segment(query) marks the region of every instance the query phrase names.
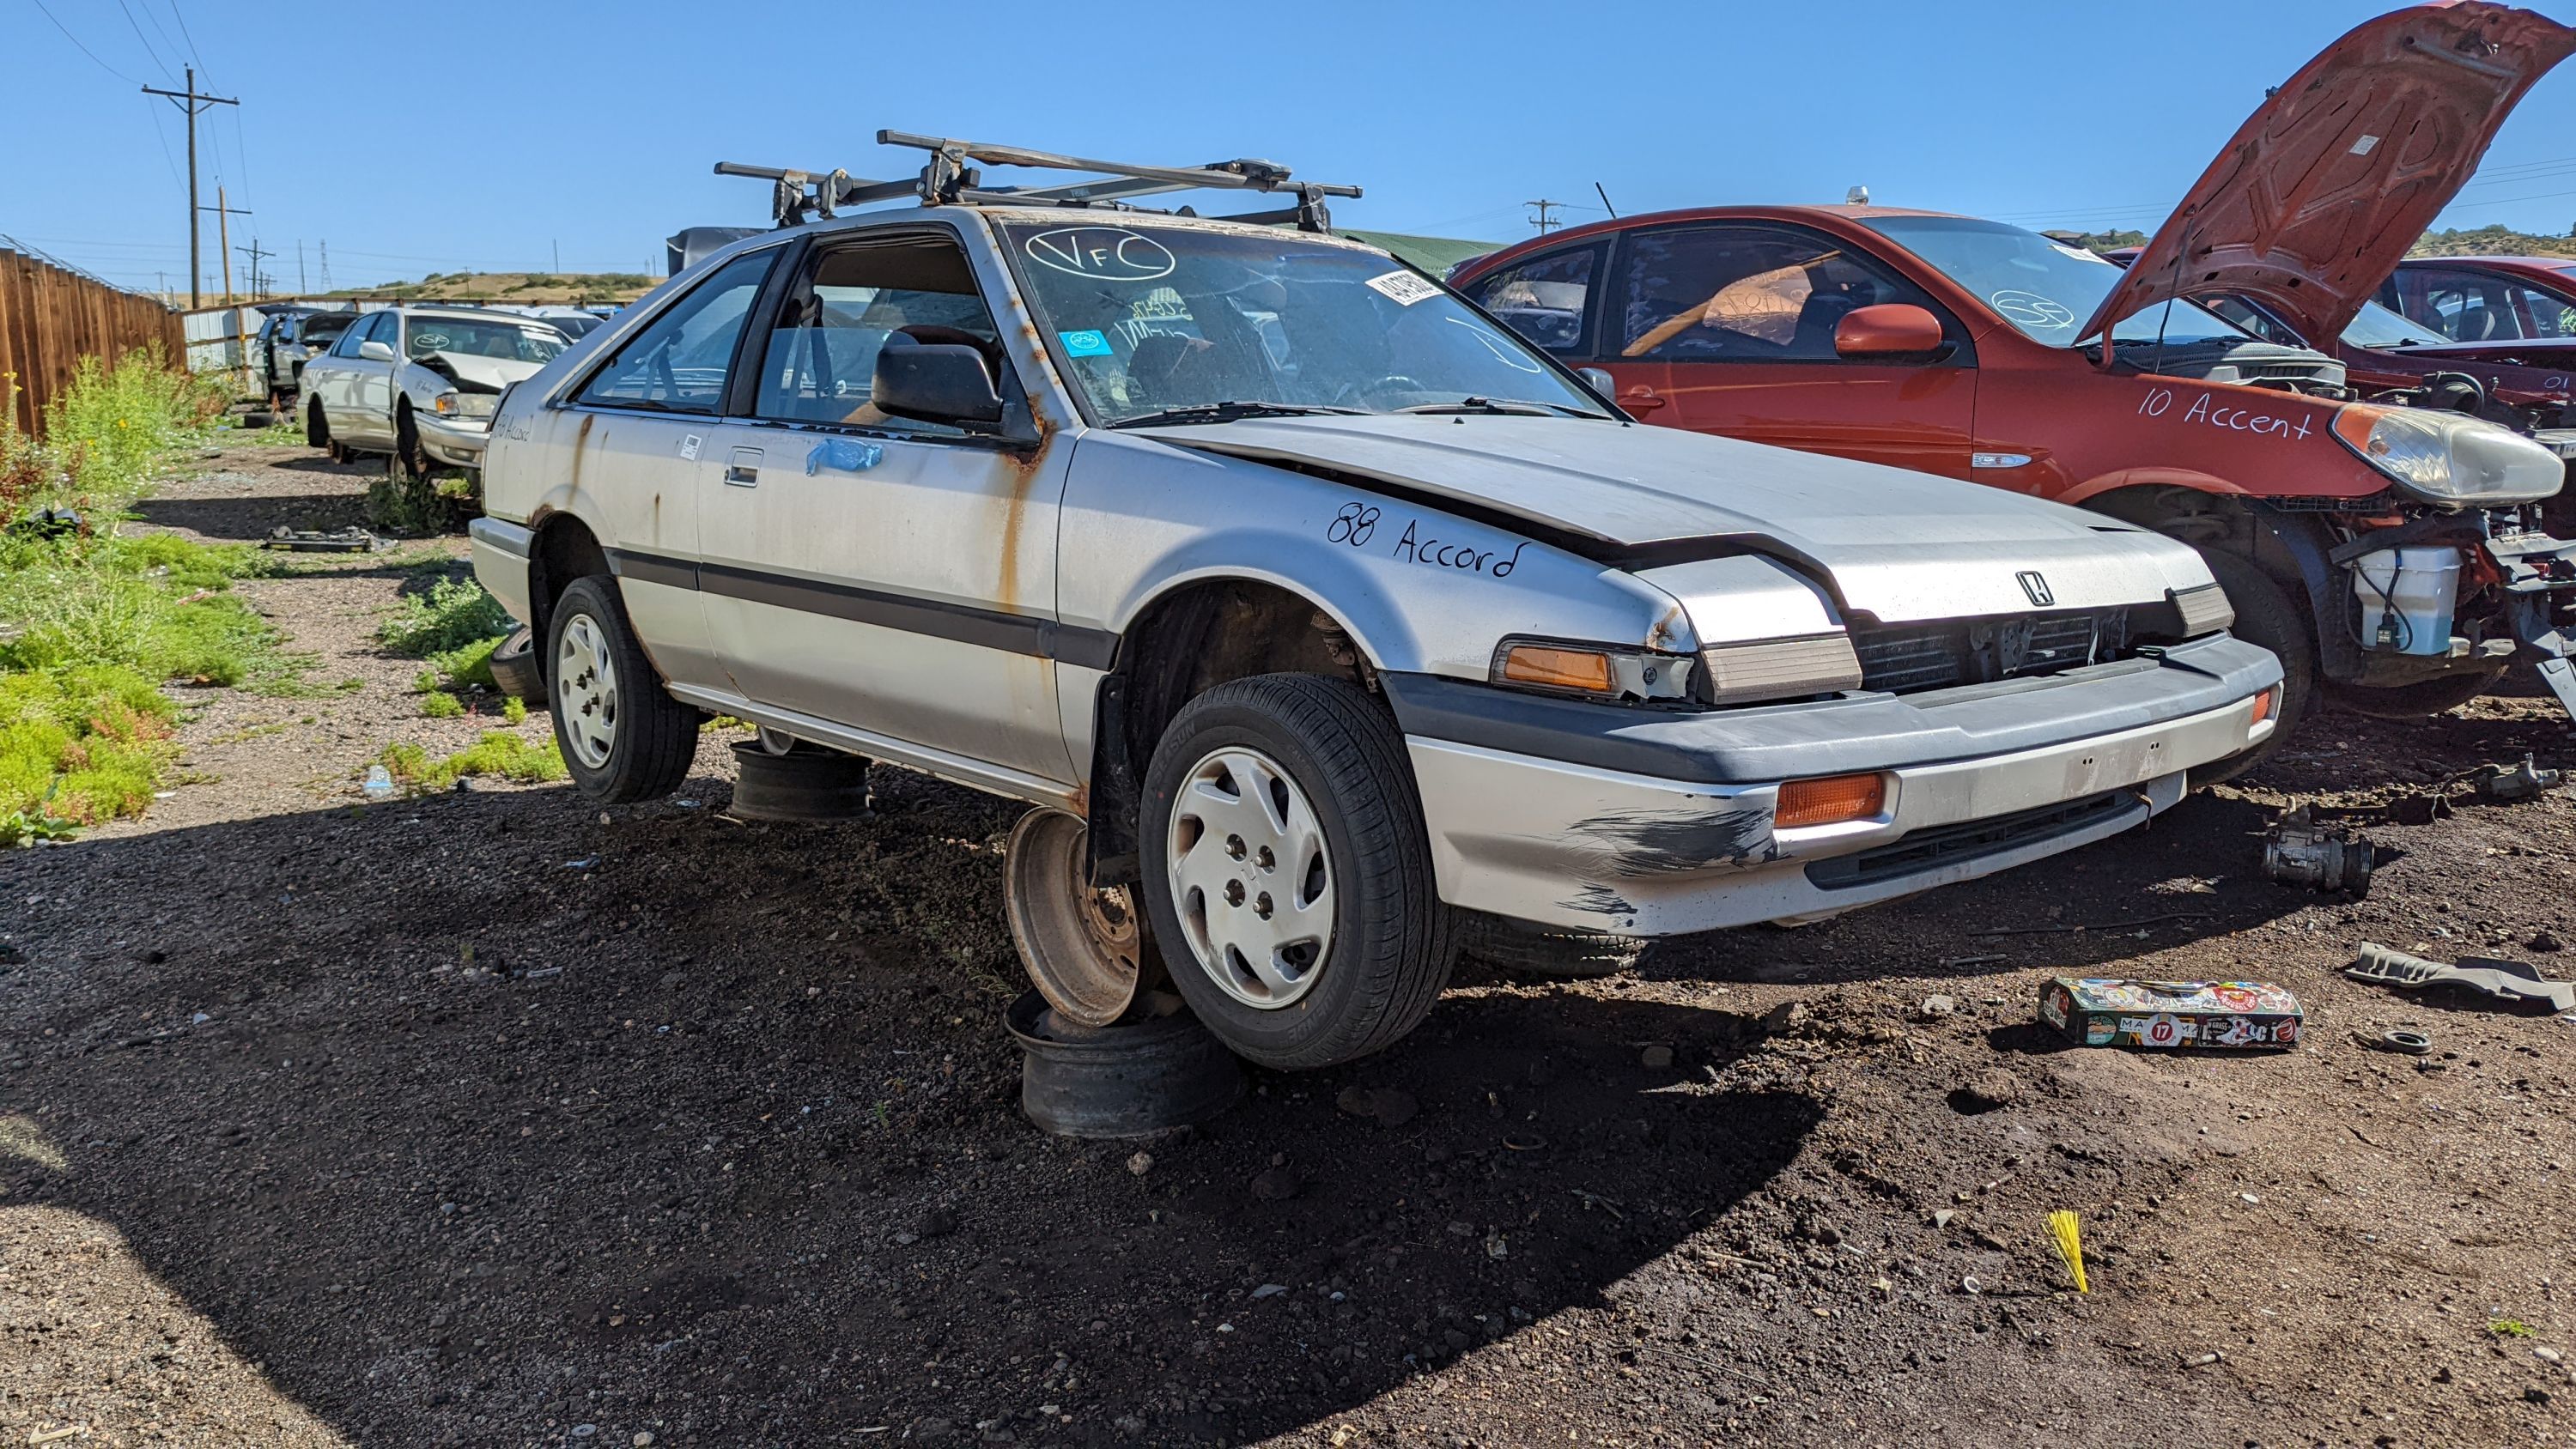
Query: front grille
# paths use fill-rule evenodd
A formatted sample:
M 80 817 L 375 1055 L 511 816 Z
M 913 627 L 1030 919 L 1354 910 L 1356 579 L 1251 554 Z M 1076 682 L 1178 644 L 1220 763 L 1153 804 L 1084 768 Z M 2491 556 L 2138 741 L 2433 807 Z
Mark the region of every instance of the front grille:
M 1898 841 L 1866 851 L 1811 863 L 1804 871 L 1811 884 L 1822 890 L 1853 888 L 1909 876 L 1941 866 L 2016 849 L 2078 831 L 2139 806 L 2141 798 L 2133 791 L 2117 790 L 2075 801 L 2011 814 L 1915 831 Z
M 2001 619 L 1853 628 L 1850 636 L 1862 669 L 1864 690 L 1897 693 L 1987 683 L 2022 676 L 2046 674 L 2123 657 L 2128 653 L 2130 622 L 2125 608 Z

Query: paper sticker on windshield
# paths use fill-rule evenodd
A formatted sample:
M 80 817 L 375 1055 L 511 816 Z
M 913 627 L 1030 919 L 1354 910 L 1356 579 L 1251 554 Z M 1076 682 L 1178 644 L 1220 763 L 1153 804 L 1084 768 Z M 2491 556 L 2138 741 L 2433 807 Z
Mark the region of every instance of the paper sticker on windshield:
M 1440 288 L 1411 271 L 1397 270 L 1367 280 L 1365 285 L 1401 305 L 1409 306 L 1440 294 Z
M 1027 237 L 1022 250 L 1030 259 L 1053 270 L 1096 280 L 1116 282 L 1145 282 L 1171 274 L 1177 263 L 1172 253 L 1159 242 L 1131 230 L 1110 227 L 1088 226 L 1058 228 Z
M 2073 325 L 2077 319 L 2070 309 L 2053 299 L 2032 292 L 2005 288 L 1990 295 L 1989 302 L 2004 317 L 2022 325 L 2041 328 L 2059 328 Z
M 1112 345 L 1104 334 L 1097 330 L 1059 331 L 1059 341 L 1069 357 L 1096 357 L 1113 355 Z

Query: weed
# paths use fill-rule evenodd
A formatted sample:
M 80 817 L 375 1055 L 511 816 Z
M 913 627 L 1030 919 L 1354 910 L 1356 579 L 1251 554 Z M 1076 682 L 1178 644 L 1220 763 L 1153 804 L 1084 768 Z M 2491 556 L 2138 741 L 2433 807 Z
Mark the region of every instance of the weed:
M 2527 1338 L 2535 1335 L 2535 1330 L 2519 1320 L 2499 1318 L 2491 1321 L 2488 1326 L 2489 1332 L 2499 1337 Z
M 423 699 L 421 713 L 427 718 L 459 718 L 465 716 L 466 708 L 456 695 L 442 691 L 428 693 Z
M 385 532 L 412 535 L 428 535 L 453 532 L 481 512 L 479 486 L 461 477 L 418 476 L 390 468 L 386 475 L 369 483 L 363 507 L 370 524 Z
M 393 777 L 418 792 L 445 789 L 461 777 L 491 774 L 525 784 L 565 779 L 568 773 L 555 741 L 549 736 L 541 745 L 532 745 L 522 736 L 506 730 L 486 730 L 472 747 L 433 762 L 422 747 L 408 743 L 392 745 L 377 759 Z
M 140 814 L 148 803 L 160 771 L 174 753 L 169 731 L 177 709 L 144 676 L 114 665 L 0 673 L 0 810 L 80 824 Z
M 436 580 L 425 593 L 405 596 L 378 629 L 377 640 L 392 652 L 409 657 L 428 658 L 481 640 L 498 638 L 508 631 L 511 621 L 499 602 L 469 578 L 446 577 Z
M 524 723 L 528 716 L 528 709 L 525 701 L 516 696 L 504 696 L 501 707 L 504 720 L 509 724 L 514 726 Z

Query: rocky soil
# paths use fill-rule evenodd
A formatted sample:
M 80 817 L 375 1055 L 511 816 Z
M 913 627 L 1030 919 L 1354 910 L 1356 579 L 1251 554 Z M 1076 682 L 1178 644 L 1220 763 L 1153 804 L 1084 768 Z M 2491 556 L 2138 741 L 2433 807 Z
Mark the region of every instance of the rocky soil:
M 2576 797 L 2460 806 L 2421 824 L 2370 823 L 2386 859 L 2367 898 L 2325 899 L 2260 877 L 2260 830 L 2294 799 L 2363 809 L 2429 793 L 2492 758 L 2576 764 L 2565 721 L 2537 697 L 2494 698 L 2426 726 L 2333 715 L 2248 785 L 2199 795 L 2144 831 L 2035 867 L 1814 927 L 1670 942 L 1625 980 L 1533 986 L 1467 967 L 1427 1027 L 1378 1059 L 1310 1077 L 1255 1073 L 1243 1104 L 1200 1128 L 1146 1144 L 1051 1140 L 1016 1114 L 1018 1058 L 998 1019 L 1019 984 L 998 890 L 1008 806 L 889 770 L 872 818 L 822 827 L 731 820 L 729 739 L 713 732 L 679 797 L 603 812 L 556 785 L 367 803 L 357 777 L 388 743 L 456 749 L 498 719 L 420 719 L 411 662 L 376 651 L 374 620 L 460 552 L 454 540 L 245 585 L 313 663 L 306 699 L 208 692 L 185 731 L 184 781 L 141 822 L 0 858 L 0 1441 L 33 1444 L 1704 1444 L 2479 1445 L 2576 1441 L 2576 1262 L 2576 1024 L 2463 1002 L 2408 999 L 2337 975 L 2362 940 L 2575 969 Z M 2067 1047 L 2032 1020 L 2039 985 L 2054 973 L 2276 979 L 2307 1003 L 2307 1041 L 2285 1056 L 2159 1056 Z M 213 539 L 351 522 L 364 470 L 244 447 L 147 505 L 148 522 Z M 2083 1215 L 2092 1293 L 2076 1295 L 2043 1221 L 2056 1208 Z M 2396 1025 L 2431 1033 L 2434 1055 L 2402 1058 L 2364 1044 Z

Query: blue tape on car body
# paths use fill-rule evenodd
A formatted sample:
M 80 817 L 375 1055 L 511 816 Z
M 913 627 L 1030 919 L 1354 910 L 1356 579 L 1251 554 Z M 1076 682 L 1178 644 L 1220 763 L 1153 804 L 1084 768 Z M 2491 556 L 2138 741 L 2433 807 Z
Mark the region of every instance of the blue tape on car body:
M 862 471 L 876 467 L 883 457 L 883 448 L 878 444 L 851 439 L 831 438 L 817 443 L 807 456 L 804 467 L 806 476 L 813 476 L 826 467 L 840 471 Z

